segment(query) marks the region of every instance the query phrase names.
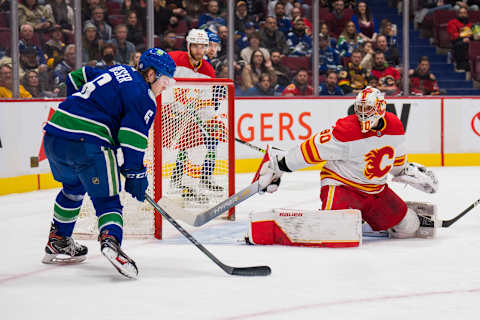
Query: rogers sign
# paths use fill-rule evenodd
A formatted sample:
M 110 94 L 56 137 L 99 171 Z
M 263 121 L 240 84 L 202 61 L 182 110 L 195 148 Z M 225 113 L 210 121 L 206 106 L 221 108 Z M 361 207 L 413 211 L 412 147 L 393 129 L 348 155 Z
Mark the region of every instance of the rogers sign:
M 479 136 L 480 136 L 480 112 L 479 112 L 472 118 L 471 125 L 473 132 Z

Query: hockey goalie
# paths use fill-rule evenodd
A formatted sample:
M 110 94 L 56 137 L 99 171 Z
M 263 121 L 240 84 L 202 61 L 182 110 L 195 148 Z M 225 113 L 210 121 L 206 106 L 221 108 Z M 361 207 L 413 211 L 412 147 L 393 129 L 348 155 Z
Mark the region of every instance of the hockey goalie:
M 392 181 L 405 183 L 426 193 L 435 193 L 438 188 L 438 181 L 433 172 L 419 164 L 407 162 L 404 147 L 405 136 L 402 123 L 394 114 L 386 112 L 386 102 L 384 96 L 378 89 L 368 87 L 357 95 L 354 106 L 355 114 L 339 119 L 333 127 L 319 132 L 301 144 L 291 149 L 283 155 L 271 155 L 271 159 L 264 164 L 260 171 L 260 180 L 262 188 L 268 192 L 276 191 L 283 173 L 290 172 L 318 163 L 326 161 L 321 171 L 321 191 L 322 211 L 318 211 L 317 218 L 306 224 L 321 223 L 319 216 L 350 209 L 360 210 L 363 221 L 369 225 L 373 231 L 386 231 L 392 238 L 410 238 L 414 237 L 429 238 L 434 236 L 439 223 L 436 217 L 436 208 L 434 204 L 415 202 L 405 202 L 388 187 L 387 180 L 388 173 L 393 176 Z M 257 228 L 256 223 L 267 220 L 261 218 L 263 213 L 253 213 L 249 237 L 250 243 L 269 243 L 260 239 L 271 239 L 270 244 L 276 243 L 287 244 L 292 243 L 286 228 L 281 228 L 288 240 L 283 237 L 269 237 L 258 232 L 275 232 L 276 228 L 265 229 Z M 303 233 L 303 241 L 310 241 L 325 237 L 325 230 L 320 228 L 318 233 Z M 297 228 L 295 239 L 302 239 L 302 235 L 298 235 L 298 229 L 306 223 L 297 222 L 310 215 L 292 215 L 289 222 L 301 226 Z M 268 219 L 278 226 L 285 222 L 280 222 L 278 215 L 274 211 Z M 353 236 L 359 225 L 352 223 L 350 228 Z

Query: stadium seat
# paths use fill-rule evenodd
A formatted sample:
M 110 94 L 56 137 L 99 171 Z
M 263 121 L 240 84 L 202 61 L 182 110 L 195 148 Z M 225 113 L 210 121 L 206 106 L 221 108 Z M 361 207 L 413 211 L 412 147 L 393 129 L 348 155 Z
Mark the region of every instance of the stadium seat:
M 10 23 L 10 11 L 3 11 L 5 12 L 0 12 L 0 27 L 9 27 Z
M 469 57 L 471 70 L 472 78 L 478 81 L 480 81 L 480 41 L 472 41 L 470 42 L 469 51 Z
M 168 31 L 174 32 L 174 33 L 183 35 L 184 36 L 186 35 L 189 30 L 188 26 L 185 20 L 186 19 L 180 19 L 177 26 L 174 28 L 168 27 Z
M 451 48 L 451 41 L 449 35 L 447 31 L 447 26 L 448 22 L 456 17 L 456 11 L 452 10 L 438 10 L 434 12 L 433 22 L 434 26 L 434 35 L 435 43 L 438 47 L 443 48 Z
M 159 36 L 155 35 L 154 36 L 154 47 L 159 48 L 161 48 L 162 44 L 162 40 Z
M 311 70 L 311 61 L 310 57 L 292 57 L 284 56 L 282 59 L 282 64 L 290 70 L 292 74 L 295 74 L 298 70 L 302 69 Z
M 176 40 L 175 48 L 179 50 L 186 50 L 185 45 L 185 37 L 181 35 L 177 35 Z
M 121 14 L 121 3 L 116 1 L 108 1 L 105 3 L 107 11 L 109 15 L 117 15 Z
M 0 48 L 6 51 L 9 51 L 11 47 L 11 32 L 9 28 L 0 28 Z
M 118 15 L 116 15 L 113 14 L 108 16 L 108 20 L 111 25 L 113 28 L 117 25 L 123 23 L 125 23 L 126 19 L 126 15 L 116 14 Z
M 480 23 L 480 11 L 468 11 L 469 19 L 474 25 Z

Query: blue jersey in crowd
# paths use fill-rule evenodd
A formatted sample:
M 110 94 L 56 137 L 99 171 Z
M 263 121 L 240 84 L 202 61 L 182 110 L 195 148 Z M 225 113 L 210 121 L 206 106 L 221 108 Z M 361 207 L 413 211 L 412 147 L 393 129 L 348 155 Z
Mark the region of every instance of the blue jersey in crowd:
M 154 95 L 140 73 L 130 66 L 124 65 L 118 65 L 105 69 L 99 69 L 86 66 L 70 73 L 66 81 L 68 98 L 58 106 L 59 107 L 47 124 L 44 129 L 51 134 L 73 140 L 87 142 L 104 146 L 115 149 L 121 146 L 124 158 L 124 167 L 129 168 L 141 168 L 143 164 L 143 156 L 147 147 L 148 133 L 156 113 L 156 103 Z

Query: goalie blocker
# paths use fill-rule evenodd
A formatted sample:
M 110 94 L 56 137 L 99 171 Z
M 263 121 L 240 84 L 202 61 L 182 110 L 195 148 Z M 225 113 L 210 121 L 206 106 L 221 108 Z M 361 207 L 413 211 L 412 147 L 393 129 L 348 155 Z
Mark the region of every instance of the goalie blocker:
M 362 236 L 362 220 L 360 211 L 355 209 L 337 210 L 305 210 L 283 209 L 274 209 L 267 211 L 250 213 L 250 224 L 246 242 L 252 244 L 272 245 L 274 244 L 294 246 L 325 247 L 357 247 L 361 244 Z

